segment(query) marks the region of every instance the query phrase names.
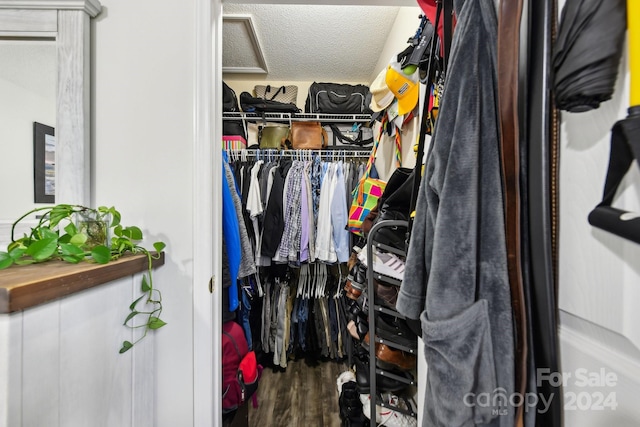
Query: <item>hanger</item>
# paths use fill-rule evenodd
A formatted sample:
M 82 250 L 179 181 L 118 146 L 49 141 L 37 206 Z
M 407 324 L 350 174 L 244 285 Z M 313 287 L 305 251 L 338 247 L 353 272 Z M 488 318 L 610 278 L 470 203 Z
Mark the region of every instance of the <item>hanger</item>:
M 338 299 L 341 295 L 343 290 L 341 284 L 343 283 L 343 279 L 342 268 L 341 269 L 339 265 L 338 267 L 338 271 L 339 273 L 338 282 L 336 287 L 336 291 L 333 296 L 334 299 Z

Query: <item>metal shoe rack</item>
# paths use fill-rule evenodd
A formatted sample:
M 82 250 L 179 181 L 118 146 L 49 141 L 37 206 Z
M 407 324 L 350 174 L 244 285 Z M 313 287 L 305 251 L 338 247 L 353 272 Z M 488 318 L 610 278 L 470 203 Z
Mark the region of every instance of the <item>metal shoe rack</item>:
M 398 279 L 383 275 L 374 271 L 374 249 L 395 254 L 406 260 L 406 252 L 391 246 L 386 245 L 376 240 L 376 236 L 381 229 L 388 228 L 407 227 L 409 222 L 398 220 L 384 220 L 373 225 L 367 237 L 367 272 L 368 294 L 369 354 L 370 408 L 369 420 L 371 426 L 376 426 L 376 409 L 377 405 L 417 418 L 417 414 L 411 405 L 407 403 L 409 410 L 391 405 L 383 400 L 377 391 L 376 382 L 377 375 L 382 375 L 407 384 L 407 386 L 417 387 L 417 381 L 401 377 L 376 366 L 376 343 L 384 344 L 389 347 L 416 355 L 418 347 L 412 348 L 375 336 L 376 312 L 388 314 L 395 317 L 405 319 L 405 317 L 396 311 L 387 307 L 375 304 L 375 280 L 400 287 L 402 282 Z

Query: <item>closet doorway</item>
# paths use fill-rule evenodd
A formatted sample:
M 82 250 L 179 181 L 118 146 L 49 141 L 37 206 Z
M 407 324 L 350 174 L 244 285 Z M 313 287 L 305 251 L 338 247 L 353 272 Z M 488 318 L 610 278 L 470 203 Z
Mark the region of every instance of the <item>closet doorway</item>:
M 221 151 L 213 149 L 221 139 L 222 117 L 222 105 L 218 88 L 222 87 L 223 73 L 222 53 L 223 49 L 222 28 L 225 5 L 243 4 L 248 5 L 256 2 L 237 0 L 202 0 L 197 7 L 198 18 L 196 32 L 197 75 L 196 80 L 198 92 L 203 94 L 202 98 L 196 101 L 195 110 L 196 155 L 194 173 L 194 181 L 200 183 L 195 190 L 205 198 L 197 201 L 194 207 L 195 229 L 209 231 L 214 238 L 198 243 L 200 256 L 194 260 L 195 275 L 194 303 L 194 425 L 221 425 L 221 374 L 216 367 L 221 366 L 221 357 L 219 345 L 221 341 L 221 314 L 222 289 L 220 285 L 222 257 L 222 239 L 216 231 L 221 229 L 222 219 L 221 205 L 222 165 Z M 286 0 L 274 1 L 268 0 L 258 3 L 262 5 L 305 5 L 330 7 L 338 10 L 344 6 L 376 7 L 381 6 L 418 8 L 416 0 Z M 405 40 L 409 38 L 419 23 L 416 15 L 416 26 L 404 29 L 400 37 Z M 210 277 L 214 277 L 210 290 L 203 290 L 199 282 L 208 281 Z M 376 32 L 375 22 L 364 31 Z M 376 69 L 372 69 L 368 81 L 373 80 Z M 315 80 L 322 81 L 324 77 L 318 76 Z M 268 74 L 262 81 L 270 81 Z M 338 78 L 324 81 L 340 81 Z M 330 22 L 327 27 L 332 27 Z

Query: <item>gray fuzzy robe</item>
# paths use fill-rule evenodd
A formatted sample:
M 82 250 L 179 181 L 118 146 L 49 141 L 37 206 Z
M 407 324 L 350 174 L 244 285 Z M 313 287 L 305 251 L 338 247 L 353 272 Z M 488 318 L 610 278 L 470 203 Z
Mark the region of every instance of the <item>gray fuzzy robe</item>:
M 421 319 L 427 365 L 426 394 L 423 410 L 425 426 L 513 426 L 515 410 L 508 400 L 514 391 L 514 336 L 507 268 L 499 145 L 496 62 L 497 58 L 497 20 L 494 2 L 490 0 L 454 0 L 458 19 L 454 35 L 444 94 L 418 197 L 404 279 L 396 306 L 399 312 L 410 318 Z

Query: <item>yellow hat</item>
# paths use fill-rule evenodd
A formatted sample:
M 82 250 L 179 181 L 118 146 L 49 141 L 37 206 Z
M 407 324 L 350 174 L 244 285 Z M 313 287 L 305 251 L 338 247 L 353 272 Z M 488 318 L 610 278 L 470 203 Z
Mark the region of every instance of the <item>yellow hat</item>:
M 398 102 L 398 114 L 403 115 L 412 111 L 417 106 L 419 95 L 419 72 L 417 69 L 413 74 L 409 75 L 405 74 L 401 68 L 398 62 L 392 61 L 387 68 L 385 81 L 388 87 L 394 94 Z

